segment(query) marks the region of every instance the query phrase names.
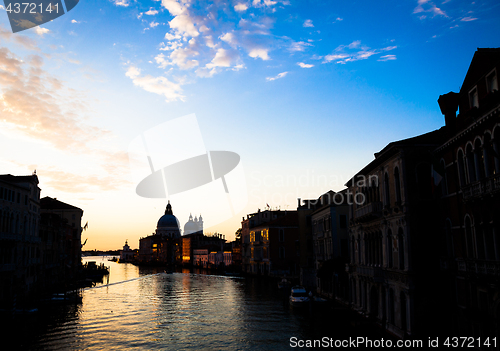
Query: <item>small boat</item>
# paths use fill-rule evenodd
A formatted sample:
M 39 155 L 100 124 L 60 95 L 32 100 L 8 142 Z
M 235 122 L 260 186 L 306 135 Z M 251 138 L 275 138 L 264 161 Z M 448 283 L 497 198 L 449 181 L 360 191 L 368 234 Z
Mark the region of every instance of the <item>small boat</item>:
M 310 301 L 309 295 L 308 294 L 304 287 L 300 286 L 294 286 L 291 290 L 291 294 L 289 298 L 290 304 L 294 306 L 298 306 L 303 305 L 308 302 Z

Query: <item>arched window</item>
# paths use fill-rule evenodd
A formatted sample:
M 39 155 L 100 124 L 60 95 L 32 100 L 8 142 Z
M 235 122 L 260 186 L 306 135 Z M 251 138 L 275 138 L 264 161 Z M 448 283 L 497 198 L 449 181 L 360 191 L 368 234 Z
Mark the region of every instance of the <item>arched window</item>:
M 473 258 L 475 257 L 474 253 L 475 253 L 474 241 L 472 231 L 472 226 L 470 216 L 466 215 L 464 223 L 465 229 L 465 233 L 467 258 Z
M 471 144 L 468 144 L 466 149 L 467 169 L 468 179 L 469 183 L 474 183 L 477 179 L 476 174 L 476 170 L 474 158 L 474 155 Z
M 404 237 L 404 233 L 402 228 L 399 228 L 398 233 L 398 239 L 399 267 L 400 270 L 404 270 L 405 268 L 405 252 Z
M 445 222 L 444 232 L 444 236 L 442 238 L 441 251 L 441 255 L 447 257 L 452 257 L 453 255 L 453 249 L 452 228 L 452 224 L 449 218 L 447 218 Z
M 484 169 L 483 148 L 481 142 L 479 138 L 475 140 L 474 147 L 474 163 L 476 175 L 476 180 L 480 180 L 484 178 Z
M 477 217 L 475 223 L 474 227 L 474 231 L 476 240 L 476 248 L 477 254 L 476 252 L 477 259 L 484 260 L 485 258 L 485 238 L 483 230 L 484 225 L 479 224 L 481 222 Z
M 393 242 L 392 233 L 391 229 L 388 229 L 387 236 L 387 264 L 389 268 L 393 268 Z
M 397 166 L 394 170 L 394 177 L 396 196 L 396 200 L 399 205 L 402 201 L 401 192 L 400 178 L 399 169 Z
M 493 236 L 493 232 L 490 220 L 489 214 L 485 212 L 483 219 L 483 231 L 485 243 L 485 247 L 486 251 L 485 253 L 486 257 L 484 257 L 488 260 L 494 260 L 496 259 L 495 250 L 495 241 Z
M 460 186 L 465 186 L 467 182 L 465 174 L 465 164 L 464 155 L 461 149 L 458 152 L 457 158 L 457 162 L 458 168 L 459 178 Z
M 389 181 L 389 177 L 387 173 L 385 173 L 384 178 L 384 205 L 386 206 L 390 206 L 390 196 Z
M 493 158 L 494 153 L 492 151 L 493 146 L 492 144 L 491 135 L 487 132 L 484 137 L 483 151 L 484 169 L 484 173 L 486 177 L 490 177 L 493 173 L 494 169 L 494 156 Z

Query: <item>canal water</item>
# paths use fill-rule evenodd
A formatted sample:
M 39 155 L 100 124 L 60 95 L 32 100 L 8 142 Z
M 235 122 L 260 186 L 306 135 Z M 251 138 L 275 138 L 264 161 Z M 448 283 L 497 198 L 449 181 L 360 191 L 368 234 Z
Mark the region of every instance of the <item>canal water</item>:
M 86 257 L 84 261 L 92 260 L 110 267 L 109 282 L 84 290 L 82 304 L 57 306 L 42 309 L 32 316 L 17 316 L 11 320 L 2 320 L 2 339 L 14 341 L 12 350 L 291 350 L 290 339 L 311 340 L 327 337 L 338 339 L 361 336 L 378 337 L 372 328 L 359 324 L 347 311 L 333 308 L 328 304 L 313 305 L 302 308 L 293 308 L 289 306 L 287 297 L 279 290 L 274 282 L 262 279 L 233 277 L 191 273 L 187 271 L 169 274 L 128 264 L 120 264 L 105 260 L 101 257 Z

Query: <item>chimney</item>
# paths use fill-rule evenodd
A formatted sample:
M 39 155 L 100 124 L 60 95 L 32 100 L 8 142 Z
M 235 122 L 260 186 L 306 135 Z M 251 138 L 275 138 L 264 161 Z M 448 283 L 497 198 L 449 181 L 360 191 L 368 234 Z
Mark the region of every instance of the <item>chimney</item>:
M 445 125 L 449 131 L 455 131 L 456 125 L 456 113 L 458 108 L 459 98 L 458 100 L 459 95 L 458 93 L 451 92 L 440 96 L 438 100 L 438 103 L 440 107 L 441 111 L 445 118 Z

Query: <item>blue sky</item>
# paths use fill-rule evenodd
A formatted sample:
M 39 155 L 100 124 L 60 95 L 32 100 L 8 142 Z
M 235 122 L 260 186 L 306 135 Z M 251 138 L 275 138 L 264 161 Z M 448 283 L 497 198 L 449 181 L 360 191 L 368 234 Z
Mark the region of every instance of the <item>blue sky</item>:
M 315 197 L 331 189 L 339 191 L 350 177 L 373 159 L 373 154 L 392 141 L 407 138 L 439 128 L 445 123 L 437 104 L 438 95 L 459 90 L 476 47 L 500 47 L 500 4 L 495 1 L 332 1 L 242 1 L 222 2 L 109 0 L 105 1 L 82 1 L 69 13 L 39 27 L 12 34 L 5 9 L 0 8 L 0 140 L 2 173 L 28 174 L 37 169 L 43 196 L 52 196 L 85 209 L 84 222 L 89 220 L 88 248 L 118 248 L 127 238 L 132 245 L 155 229 L 157 219 L 164 210 L 165 200 L 143 199 L 134 194 L 135 184 L 130 176 L 127 152 L 130 142 L 141 133 L 163 122 L 195 113 L 207 150 L 228 150 L 240 154 L 248 188 L 248 205 L 230 219 L 206 229 L 231 237 L 245 214 L 267 206 L 294 209 L 298 198 Z M 183 226 L 191 212 L 198 214 L 203 207 L 198 204 L 183 207 L 173 204 L 174 211 Z

